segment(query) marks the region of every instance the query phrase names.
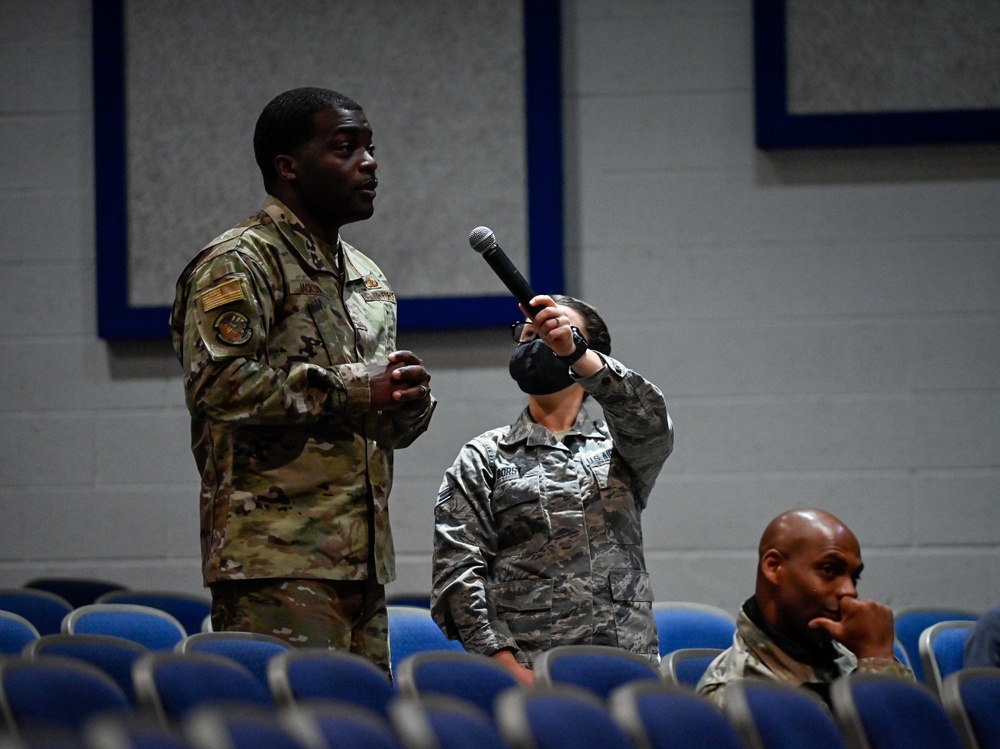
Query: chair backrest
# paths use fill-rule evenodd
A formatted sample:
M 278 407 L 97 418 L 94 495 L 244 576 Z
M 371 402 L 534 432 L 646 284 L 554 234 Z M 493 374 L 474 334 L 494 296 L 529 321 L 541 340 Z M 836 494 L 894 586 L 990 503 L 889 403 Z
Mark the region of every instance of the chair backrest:
M 939 622 L 929 627 L 922 632 L 918 640 L 918 646 L 926 684 L 939 697 L 943 678 L 963 668 L 964 659 L 964 644 L 975 622 L 966 620 Z
M 661 661 L 660 670 L 665 680 L 671 683 L 680 685 L 695 686 L 711 662 L 722 653 L 723 649 L 713 648 L 685 648 L 670 652 Z
M 894 641 L 893 648 L 894 654 L 898 661 L 905 666 L 912 669 L 912 665 L 908 654 L 897 637 Z
M 693 602 L 658 601 L 653 603 L 653 614 L 656 622 L 661 656 L 665 656 L 674 650 L 696 648 L 708 648 L 727 649 L 733 642 L 733 637 L 736 630 L 736 620 L 733 615 L 720 607 Z
M 658 665 L 641 655 L 615 647 L 591 645 L 566 645 L 555 647 L 542 653 L 533 663 L 537 684 L 569 684 L 587 689 L 605 701 L 614 689 L 628 682 L 639 680 L 661 680 Z
M 132 670 L 136 661 L 149 651 L 146 647 L 131 640 L 109 635 L 53 634 L 42 637 L 25 648 L 24 657 L 33 658 L 56 656 L 76 659 L 90 664 L 98 668 L 112 678 L 123 691 L 131 704 L 137 703 L 132 677 Z
M 389 724 L 388 719 L 354 703 L 324 700 L 317 702 L 281 707 L 280 712 L 283 723 L 310 745 L 340 749 L 401 749 L 399 741 Z
M 48 591 L 24 588 L 0 588 L 0 610 L 8 611 L 19 615 L 31 622 L 40 635 L 58 633 L 65 616 L 73 610 L 71 604 L 59 596 Z
M 121 590 L 127 588 L 122 584 L 97 578 L 81 577 L 44 577 L 33 579 L 23 584 L 24 588 L 46 591 L 57 595 L 64 599 L 74 608 L 93 603 L 102 595 L 114 590 Z
M 631 742 L 624 730 L 616 723 L 602 701 L 591 692 L 571 685 L 559 684 L 545 686 L 537 685 L 532 688 L 509 689 L 497 699 L 495 710 L 496 721 L 502 737 L 512 749 L 633 749 Z
M 966 668 L 947 676 L 942 683 L 941 698 L 945 708 L 969 749 L 1000 749 L 1000 668 L 992 667 Z
M 209 597 L 195 594 L 168 591 L 116 590 L 101 595 L 94 603 L 109 603 L 141 605 L 159 609 L 168 613 L 180 622 L 188 636 L 201 631 L 203 620 L 211 613 L 211 601 Z
M 172 726 L 166 726 L 150 716 L 134 712 L 124 715 L 102 716 L 88 721 L 83 728 L 81 735 L 85 749 L 191 749 L 180 730 Z
M 233 660 L 244 666 L 260 680 L 263 685 L 268 686 L 268 664 L 272 658 L 293 648 L 291 644 L 277 637 L 261 633 L 230 631 L 204 633 L 202 632 L 190 635 L 177 644 L 175 649 L 182 653 L 198 652 L 213 653 Z
M 152 650 L 172 650 L 186 635 L 183 626 L 171 615 L 157 608 L 128 604 L 90 604 L 74 610 L 63 619 L 62 632 L 69 634 L 97 634 L 112 635 L 135 641 Z
M 274 705 L 271 694 L 248 669 L 229 659 L 209 653 L 182 653 L 161 651 L 148 653 L 136 662 L 133 672 L 133 680 L 140 708 L 155 714 L 165 724 L 179 722 L 190 712 L 199 707 L 230 703 L 246 703 L 270 708 Z
M 19 655 L 28 644 L 39 639 L 40 635 L 34 625 L 22 616 L 12 612 L 0 610 L 0 655 L 13 656 Z
M 391 656 L 391 667 L 394 675 L 400 662 L 407 657 L 417 652 L 432 651 L 465 650 L 459 642 L 447 638 L 432 618 L 429 609 L 422 607 L 387 605 L 390 650 Z
M 395 606 L 408 606 L 425 608 L 429 609 L 431 605 L 431 597 L 430 593 L 422 592 L 402 592 L 387 595 L 386 601 L 388 605 Z
M 979 614 L 968 610 L 934 607 L 924 607 L 910 606 L 894 609 L 894 622 L 896 637 L 908 655 L 910 666 L 918 680 L 925 681 L 919 650 L 919 636 L 925 629 L 941 621 L 958 620 L 976 620 Z
M 416 653 L 403 660 L 396 675 L 396 681 L 400 694 L 414 696 L 441 694 L 469 701 L 492 717 L 494 701 L 498 695 L 507 689 L 518 686 L 518 682 L 511 672 L 492 659 L 476 653 L 444 651 Z
M 8 730 L 18 733 L 35 725 L 59 726 L 77 730 L 89 719 L 106 712 L 127 712 L 131 707 L 124 693 L 108 675 L 95 667 L 74 659 L 53 657 L 44 659 L 10 658 L 0 660 L 0 707 Z
M 613 691 L 609 699 L 608 706 L 611 715 L 629 736 L 637 749 L 671 749 L 682 746 L 709 747 L 713 749 L 745 749 L 734 728 L 717 706 L 688 688 L 665 682 L 640 681 L 627 684 Z
M 839 678 L 831 685 L 831 703 L 848 743 L 858 749 L 963 749 L 962 741 L 942 705 L 925 685 L 895 676 L 855 672 Z
M 268 669 L 268 685 L 278 705 L 287 706 L 316 700 L 337 701 L 359 705 L 387 720 L 388 704 L 395 695 L 395 690 L 386 673 L 369 660 L 357 654 L 343 651 L 303 648 L 280 653 L 270 661 Z
M 504 741 L 489 715 L 467 701 L 443 695 L 401 696 L 392 701 L 389 711 L 390 724 L 404 749 L 507 749 Z
M 733 725 L 748 749 L 798 749 L 805 746 L 814 749 L 845 749 L 845 740 L 828 708 L 816 694 L 805 689 L 766 679 L 749 678 L 732 681 L 723 688 L 724 713 Z
M 314 749 L 281 721 L 274 711 L 262 711 L 249 705 L 231 704 L 198 707 L 190 712 L 183 721 L 183 733 L 187 741 L 193 749 Z

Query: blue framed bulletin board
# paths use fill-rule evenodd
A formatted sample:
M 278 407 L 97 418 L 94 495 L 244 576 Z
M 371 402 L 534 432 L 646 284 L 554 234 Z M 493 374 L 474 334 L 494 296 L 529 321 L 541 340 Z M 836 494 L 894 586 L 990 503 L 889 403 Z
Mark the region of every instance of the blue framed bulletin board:
M 111 340 L 168 337 L 169 304 L 137 305 L 130 297 L 130 269 L 128 184 L 129 164 L 127 109 L 128 97 L 126 0 L 92 0 L 98 322 L 99 337 Z M 524 167 L 524 215 L 525 273 L 536 290 L 554 294 L 564 291 L 563 244 L 563 193 L 560 14 L 559 0 L 524 0 L 521 10 L 523 23 Z M 469 227 L 456 239 L 469 259 L 461 265 L 476 265 L 472 273 L 483 273 L 485 291 L 471 294 L 407 296 L 404 291 L 399 298 L 399 329 L 481 328 L 505 325 L 520 315 L 516 303 L 485 263 L 468 247 L 468 231 L 484 221 L 469 217 Z M 510 251 L 503 228 L 495 226 L 500 244 Z M 190 258 L 198 249 L 191 246 Z
M 926 107 L 916 106 L 855 109 L 834 107 L 835 111 L 797 111 L 790 80 L 797 71 L 790 49 L 825 50 L 824 44 L 841 32 L 840 25 L 849 30 L 852 11 L 878 18 L 878 10 L 892 9 L 893 4 L 796 0 L 754 0 L 754 80 L 756 144 L 761 149 L 951 143 L 1000 142 L 1000 113 L 993 95 L 956 107 L 939 104 L 951 96 L 929 93 Z M 880 80 L 904 78 L 908 70 L 927 79 L 942 73 L 942 85 L 956 91 L 971 78 L 948 80 L 948 72 L 966 70 L 977 86 L 987 77 L 995 89 L 996 63 L 1000 61 L 998 44 L 969 44 L 968 29 L 984 28 L 987 35 L 991 24 L 970 14 L 982 11 L 962 3 L 896 4 L 896 8 L 911 13 L 910 20 L 925 12 L 928 26 L 923 34 L 917 25 L 907 28 L 911 40 L 928 42 L 931 53 L 920 59 L 891 58 L 893 45 L 885 45 L 885 58 L 878 59 L 879 44 L 864 44 L 857 38 L 872 30 L 861 23 L 842 37 L 855 43 L 853 49 L 845 45 L 847 63 L 862 61 L 867 68 L 854 82 L 859 90 L 866 85 L 864 74 L 874 65 L 885 63 L 887 74 Z M 793 7 L 806 11 L 800 16 L 826 14 L 825 23 L 791 27 Z M 836 56 L 824 60 L 822 54 L 814 54 L 811 59 L 825 65 L 834 78 L 847 69 Z M 932 23 L 931 13 L 952 13 L 957 24 Z M 976 58 L 970 67 L 960 57 L 971 54 Z M 897 29 L 886 29 L 888 39 L 900 36 Z M 821 88 L 825 82 L 821 74 L 814 88 Z M 849 11 L 840 16 L 833 7 Z M 987 75 L 976 75 L 977 67 Z M 799 48 L 792 42 L 805 42 Z

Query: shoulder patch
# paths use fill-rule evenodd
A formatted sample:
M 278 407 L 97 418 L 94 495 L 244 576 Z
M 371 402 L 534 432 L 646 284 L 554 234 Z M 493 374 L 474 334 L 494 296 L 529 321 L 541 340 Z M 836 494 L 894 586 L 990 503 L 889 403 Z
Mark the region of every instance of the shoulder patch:
M 246 299 L 242 286 L 239 279 L 232 279 L 210 289 L 202 294 L 201 299 L 203 311 L 207 312 L 211 310 L 229 303 Z
M 253 331 L 253 327 L 248 317 L 237 311 L 231 310 L 223 312 L 216 317 L 213 326 L 219 340 L 227 345 L 240 346 L 250 341 Z

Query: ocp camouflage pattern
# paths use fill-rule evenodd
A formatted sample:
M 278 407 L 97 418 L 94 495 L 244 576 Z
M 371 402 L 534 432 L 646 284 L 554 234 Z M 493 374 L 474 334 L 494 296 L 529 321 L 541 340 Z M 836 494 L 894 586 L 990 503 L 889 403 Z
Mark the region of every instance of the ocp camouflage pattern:
M 270 197 L 262 210 L 209 244 L 181 274 L 171 317 L 172 342 L 183 367 L 186 402 L 192 417 L 192 448 L 201 476 L 201 535 L 204 581 L 274 577 L 309 577 L 347 580 L 374 577 L 383 584 L 394 579 L 394 556 L 387 502 L 392 482 L 393 448 L 405 447 L 426 429 L 435 405 L 432 397 L 421 412 L 371 412 L 367 368 L 396 348 L 396 299 L 380 269 L 368 258 L 341 240 L 343 266 L 338 251 L 313 236 L 282 203 Z
M 390 657 L 388 639 L 388 622 L 384 587 L 370 582 L 350 582 L 299 578 L 290 580 L 272 579 L 245 581 L 225 581 L 212 586 L 212 621 L 226 623 L 218 629 L 263 633 L 285 640 L 297 648 L 342 650 L 364 656 L 390 674 Z
M 465 445 L 443 479 L 435 509 L 432 614 L 444 632 L 467 649 L 489 655 L 503 648 L 513 648 L 518 661 L 529 665 L 542 651 L 561 644 L 600 644 L 620 647 L 658 659 L 657 633 L 651 609 L 653 593 L 643 555 L 641 517 L 654 482 L 673 445 L 673 427 L 659 388 L 606 355 L 607 367 L 578 381 L 602 407 L 606 421 L 591 420 L 584 408 L 562 442 L 530 419 L 526 409 L 514 424 L 486 432 Z
M 724 703 L 725 685 L 734 680 L 749 677 L 763 678 L 796 686 L 807 684 L 828 684 L 842 675 L 855 671 L 888 674 L 913 679 L 912 671 L 897 661 L 878 658 L 864 658 L 859 661 L 854 654 L 839 642 L 832 642 L 838 655 L 830 668 L 815 667 L 798 661 L 779 647 L 741 610 L 737 617 L 737 630 L 734 636 L 734 644 L 718 656 L 708 667 L 696 687 L 697 691 L 720 706 Z

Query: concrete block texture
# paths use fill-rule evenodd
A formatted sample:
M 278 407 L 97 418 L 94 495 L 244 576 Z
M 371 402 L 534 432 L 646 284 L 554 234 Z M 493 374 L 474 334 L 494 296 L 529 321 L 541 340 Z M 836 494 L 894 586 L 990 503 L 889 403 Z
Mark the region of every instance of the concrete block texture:
M 566 255 L 570 292 L 596 304 L 611 328 L 614 354 L 663 388 L 676 424 L 676 452 L 666 463 L 643 517 L 646 556 L 657 600 L 695 600 L 735 610 L 752 590 L 757 539 L 768 521 L 784 509 L 818 505 L 840 516 L 859 536 L 866 565 L 860 592 L 893 606 L 933 603 L 981 609 L 996 604 L 995 581 L 1000 574 L 1000 347 L 1000 149 L 995 145 L 759 152 L 753 145 L 752 18 L 749 4 L 740 0 L 585 0 L 563 4 Z M 0 585 L 15 585 L 42 575 L 93 575 L 138 587 L 202 592 L 198 542 L 198 486 L 178 365 L 166 340 L 108 344 L 96 337 L 90 5 L 86 0 L 9 0 L 0 9 L 0 236 L 0 513 Z M 428 433 L 397 455 L 391 509 L 400 576 L 389 592 L 429 591 L 434 499 L 443 474 L 466 440 L 511 421 L 526 402 L 506 373 L 512 344 L 502 328 L 478 331 L 405 332 L 399 343 L 424 357 L 440 404 Z M 243 153 L 218 154 L 217 159 L 253 161 L 250 142 Z M 410 145 L 380 142 L 380 155 Z

